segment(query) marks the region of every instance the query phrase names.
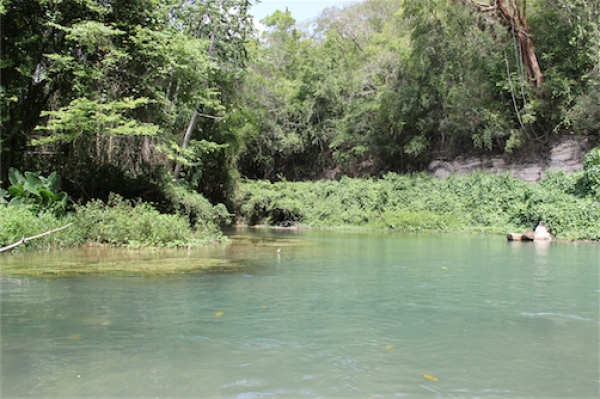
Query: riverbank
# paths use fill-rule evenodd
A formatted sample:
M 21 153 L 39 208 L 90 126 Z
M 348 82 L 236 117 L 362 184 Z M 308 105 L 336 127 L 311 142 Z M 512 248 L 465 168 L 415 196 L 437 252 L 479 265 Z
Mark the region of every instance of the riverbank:
M 150 247 L 165 248 L 188 248 L 195 247 L 211 242 L 219 242 L 228 240 L 220 230 L 220 223 L 229 221 L 229 215 L 223 205 L 212 207 L 208 201 L 199 195 L 189 194 L 178 211 L 169 214 L 161 213 L 154 207 L 147 203 L 129 201 L 113 194 L 106 203 L 99 200 L 93 200 L 84 205 L 76 205 L 72 211 L 63 215 L 56 215 L 50 212 L 35 212 L 35 209 L 25 205 L 19 206 L 0 206 L 0 247 L 9 246 L 19 242 L 24 242 L 24 237 L 30 237 L 26 244 L 14 248 L 19 251 L 30 249 L 46 249 L 60 247 L 103 246 L 138 248 Z M 40 236 L 40 233 L 56 231 L 57 232 Z M 67 225 L 70 226 L 59 231 L 55 230 Z
M 594 192 L 586 188 L 585 171 L 567 175 L 563 173 L 551 174 L 537 184 L 522 181 L 505 174 L 498 176 L 486 173 L 478 173 L 467 176 L 450 176 L 445 179 L 438 179 L 425 174 L 405 175 L 388 174 L 380 179 L 357 179 L 343 178 L 338 181 L 288 182 L 244 181 L 239 186 L 236 199 L 238 223 L 249 225 L 291 226 L 300 225 L 316 228 L 356 228 L 414 232 L 459 232 L 500 234 L 531 229 L 541 221 L 545 222 L 554 237 L 567 240 L 600 240 L 600 202 Z
M 241 181 L 238 185 L 232 208 L 228 211 L 221 205 L 213 207 L 205 199 L 189 198 L 192 194 L 181 195 L 182 210 L 166 215 L 147 203 L 133 203 L 113 195 L 107 203 L 97 200 L 75 207 L 74 211 L 60 217 L 47 213 L 34 213 L 26 207 L 0 206 L 0 248 L 72 223 L 69 228 L 39 238 L 18 247 L 19 251 L 29 248 L 46 249 L 56 247 L 93 245 L 119 246 L 132 248 L 155 247 L 194 248 L 207 243 L 228 240 L 219 227 L 230 223 L 233 215 L 237 224 L 250 226 L 265 225 L 284 230 L 291 230 L 301 227 L 328 229 L 350 229 L 413 232 L 438 232 L 500 234 L 532 229 L 541 221 L 545 222 L 553 236 L 558 239 L 599 242 L 600 238 L 600 204 L 597 187 L 591 184 L 590 171 L 551 174 L 536 184 L 516 179 L 507 174 L 476 173 L 466 176 L 452 175 L 443 180 L 426 174 L 400 175 L 389 173 L 381 178 L 350 179 L 304 182 Z

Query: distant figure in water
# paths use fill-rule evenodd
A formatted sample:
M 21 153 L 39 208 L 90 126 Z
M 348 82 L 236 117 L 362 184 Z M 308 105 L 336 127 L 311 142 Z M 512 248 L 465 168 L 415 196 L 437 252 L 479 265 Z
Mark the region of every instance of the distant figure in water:
M 541 221 L 534 231 L 534 240 L 551 240 L 552 238 L 546 227 L 544 222 L 542 221 Z

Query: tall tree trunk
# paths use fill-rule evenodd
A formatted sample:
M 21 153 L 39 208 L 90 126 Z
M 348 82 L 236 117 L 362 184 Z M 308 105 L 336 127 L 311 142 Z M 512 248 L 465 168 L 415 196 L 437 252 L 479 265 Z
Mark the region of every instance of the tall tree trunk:
M 464 4 L 470 4 L 478 8 L 479 12 L 486 13 L 493 13 L 496 17 L 504 26 L 508 27 L 514 36 L 518 39 L 519 43 L 520 58 L 525 66 L 529 80 L 532 86 L 537 87 L 541 85 L 543 78 L 542 72 L 533 48 L 533 41 L 530 34 L 526 18 L 526 0 L 523 0 L 521 7 L 519 0 L 491 0 L 487 3 L 476 0 L 460 0 Z
M 523 0 L 523 6 L 519 5 L 519 0 L 508 0 L 508 7 L 504 0 L 494 0 L 497 13 L 504 25 L 508 26 L 517 37 L 519 41 L 520 47 L 521 58 L 526 67 L 527 73 L 531 83 L 535 87 L 539 87 L 543 79 L 541 70 L 533 48 L 533 42 L 528 27 L 526 19 L 526 0 Z

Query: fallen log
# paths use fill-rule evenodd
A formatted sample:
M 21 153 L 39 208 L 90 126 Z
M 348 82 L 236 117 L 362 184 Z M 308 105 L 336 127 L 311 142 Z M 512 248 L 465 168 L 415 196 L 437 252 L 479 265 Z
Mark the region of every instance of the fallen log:
M 507 236 L 507 240 L 512 241 L 532 241 L 534 240 L 534 236 L 535 234 L 533 230 L 528 230 L 522 234 L 516 233 L 508 233 Z
M 29 237 L 24 237 L 20 240 L 10 245 L 0 248 L 0 252 L 6 251 L 14 248 L 22 244 L 35 239 L 54 233 L 70 227 L 73 223 L 68 223 L 67 225 L 36 235 Z

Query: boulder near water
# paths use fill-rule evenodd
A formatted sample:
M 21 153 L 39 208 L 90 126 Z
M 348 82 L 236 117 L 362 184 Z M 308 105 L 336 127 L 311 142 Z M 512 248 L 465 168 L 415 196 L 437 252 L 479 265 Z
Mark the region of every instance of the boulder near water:
M 549 232 L 546 227 L 544 222 L 542 220 L 536 228 L 534 234 L 534 240 L 538 241 L 543 240 L 551 240 L 552 238 L 551 234 Z

